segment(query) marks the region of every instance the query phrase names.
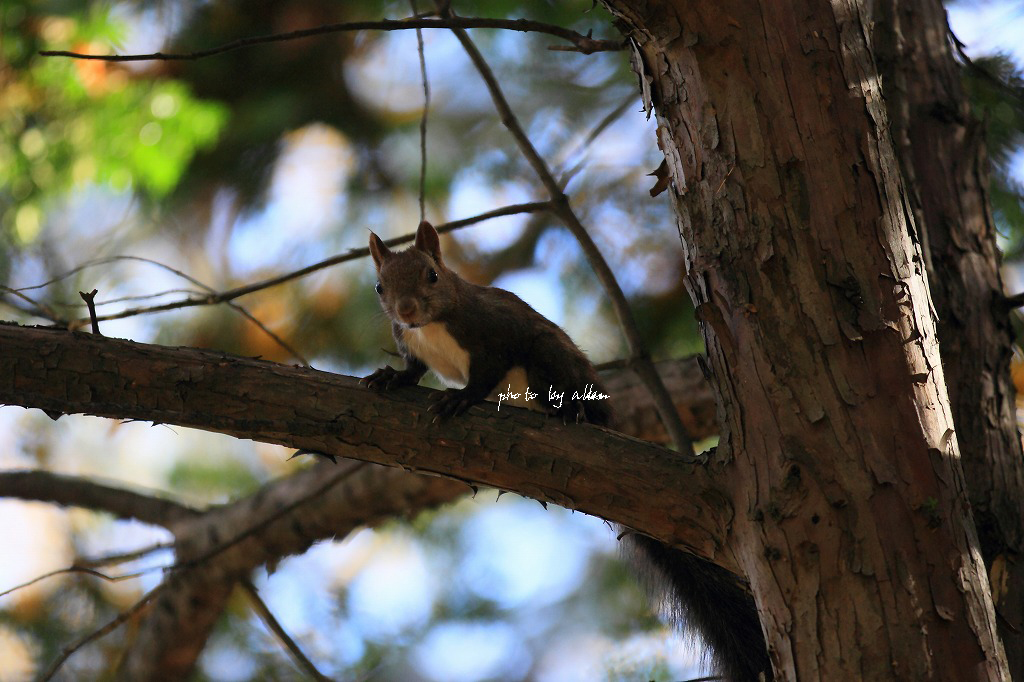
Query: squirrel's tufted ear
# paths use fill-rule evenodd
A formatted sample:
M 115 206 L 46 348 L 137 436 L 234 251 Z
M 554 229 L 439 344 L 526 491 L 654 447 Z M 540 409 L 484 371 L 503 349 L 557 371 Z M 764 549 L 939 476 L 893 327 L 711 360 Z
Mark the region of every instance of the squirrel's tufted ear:
M 370 252 L 376 267 L 379 270 L 383 262 L 392 256 L 392 252 L 375 233 L 370 232 L 369 246 Z
M 416 235 L 415 244 L 415 248 L 423 251 L 430 255 L 439 266 L 443 266 L 441 251 L 438 234 L 433 226 L 428 221 L 422 221 L 419 225 Z

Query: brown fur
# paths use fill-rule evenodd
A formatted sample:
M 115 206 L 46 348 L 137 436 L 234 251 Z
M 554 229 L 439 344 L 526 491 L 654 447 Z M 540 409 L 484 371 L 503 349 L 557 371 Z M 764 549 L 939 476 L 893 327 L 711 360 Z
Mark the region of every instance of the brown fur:
M 552 323 L 515 295 L 499 288 L 480 286 L 465 281 L 444 264 L 437 233 L 428 222 L 419 225 L 414 246 L 402 252 L 391 252 L 375 234 L 370 235 L 370 249 L 378 274 L 381 306 L 392 321 L 392 329 L 399 351 L 406 361 L 406 369 L 381 368 L 362 381 L 371 388 L 384 390 L 418 383 L 428 367 L 448 383 L 458 383 L 458 363 L 468 356 L 467 380 L 462 388 L 450 389 L 432 409 L 444 417 L 458 414 L 503 388 L 512 371 L 522 367 L 537 404 L 567 420 L 607 424 L 610 415 L 606 400 L 572 400 L 574 391 L 582 394 L 589 386 L 595 393 L 604 393 L 592 364 L 562 329 Z M 564 394 L 560 407 L 548 399 L 551 389 Z

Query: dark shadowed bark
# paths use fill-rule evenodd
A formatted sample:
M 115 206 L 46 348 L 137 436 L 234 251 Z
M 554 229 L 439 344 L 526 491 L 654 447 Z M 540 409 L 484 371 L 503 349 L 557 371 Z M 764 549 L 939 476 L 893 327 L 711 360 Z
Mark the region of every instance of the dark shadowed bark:
M 895 155 L 870 42 L 870 12 L 860 2 L 631 2 L 608 2 L 636 47 L 642 85 L 659 117 L 659 140 L 666 155 L 685 249 L 688 287 L 699 312 L 720 405 L 721 441 L 716 457 L 728 475 L 735 515 L 728 547 L 752 585 L 775 669 L 783 679 L 1006 679 L 1006 665 L 966 492 L 939 351 L 923 256 Z

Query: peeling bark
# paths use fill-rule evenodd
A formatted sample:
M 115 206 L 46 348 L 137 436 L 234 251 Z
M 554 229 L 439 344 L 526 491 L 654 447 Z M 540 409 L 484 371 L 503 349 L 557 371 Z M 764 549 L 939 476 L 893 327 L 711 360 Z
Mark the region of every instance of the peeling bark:
M 782 3 L 729 0 L 717 3 L 608 1 L 635 45 L 659 123 L 659 139 L 668 163 L 687 266 L 687 285 L 700 316 L 719 404 L 722 437 L 716 458 L 730 484 L 735 514 L 729 545 L 753 588 L 776 673 L 780 679 L 1006 680 L 1006 665 L 966 492 L 940 358 L 925 267 L 894 152 L 870 44 L 870 18 L 863 3 L 847 0 Z
M 1024 455 L 1017 427 L 1014 388 L 1010 373 L 1013 335 L 1007 310 L 999 304 L 1004 295 L 995 227 L 989 210 L 988 169 L 982 124 L 973 118 L 961 80 L 961 72 L 952 55 L 945 10 L 938 0 L 876 0 L 874 44 L 900 162 L 908 187 L 909 199 L 929 257 L 929 282 L 938 315 L 938 332 L 946 377 L 973 513 L 999 616 L 997 621 L 1014 679 L 1024 679 L 1024 470 Z

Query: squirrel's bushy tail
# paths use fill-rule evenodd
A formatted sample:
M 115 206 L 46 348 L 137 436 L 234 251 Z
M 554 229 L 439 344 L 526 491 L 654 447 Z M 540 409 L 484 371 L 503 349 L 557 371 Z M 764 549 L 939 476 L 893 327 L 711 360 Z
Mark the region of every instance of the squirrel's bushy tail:
M 740 578 L 713 563 L 645 536 L 631 535 L 626 540 L 633 548 L 642 577 L 654 591 L 664 593 L 672 616 L 686 629 L 702 638 L 710 650 L 709 654 L 715 671 L 731 682 L 758 682 L 760 673 L 764 673 L 764 681 L 771 682 L 773 674 L 753 597 L 744 587 Z

